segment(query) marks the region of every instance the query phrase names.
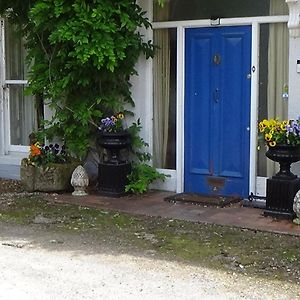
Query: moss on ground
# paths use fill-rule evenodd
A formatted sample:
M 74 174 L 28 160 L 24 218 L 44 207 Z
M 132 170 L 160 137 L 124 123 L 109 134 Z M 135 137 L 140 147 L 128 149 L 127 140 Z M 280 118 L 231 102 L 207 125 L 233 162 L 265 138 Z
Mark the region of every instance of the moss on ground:
M 19 195 L 4 201 L 0 199 L 0 221 L 22 224 L 39 223 L 47 229 L 68 232 L 78 232 L 92 235 L 110 242 L 111 246 L 115 243 L 123 251 L 136 251 L 141 254 L 151 253 L 162 258 L 182 261 L 203 266 L 251 275 L 260 276 L 300 283 L 300 237 L 282 235 L 214 225 L 194 223 L 167 219 L 133 216 L 126 214 L 94 209 L 80 206 L 60 204 L 47 201 L 40 195 L 23 196 Z M 42 218 L 43 222 L 38 221 Z

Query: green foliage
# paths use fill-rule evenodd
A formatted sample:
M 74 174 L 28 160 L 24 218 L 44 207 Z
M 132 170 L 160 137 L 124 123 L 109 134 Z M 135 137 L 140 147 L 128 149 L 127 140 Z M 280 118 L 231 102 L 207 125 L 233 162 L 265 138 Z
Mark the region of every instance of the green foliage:
M 158 4 L 163 7 L 164 6 L 165 0 L 157 0 Z
M 2 0 L 0 2 L 0 15 L 2 16 L 9 17 L 12 23 L 13 23 L 22 27 L 28 24 L 28 12 L 30 8 L 30 5 L 31 1 L 29 0 L 16 0 L 12 1 Z
M 151 154 L 145 151 L 148 145 L 140 136 L 140 132 L 142 128 L 141 123 L 139 118 L 137 122 L 132 124 L 128 129 L 128 130 L 131 135 L 131 150 L 137 160 L 132 163 L 132 172 L 128 177 L 129 183 L 125 188 L 125 192 L 131 192 L 137 194 L 141 194 L 147 192 L 150 184 L 156 180 L 162 180 L 164 181 L 167 175 L 158 172 L 154 167 L 148 164 L 151 158 Z
M 151 25 L 145 16 L 145 12 L 137 5 L 135 0 L 37 0 L 32 2 L 28 0 L 1 0 L 0 9 L 0 14 L 7 16 L 12 23 L 19 25 L 27 41 L 27 62 L 30 67 L 28 92 L 39 96 L 54 112 L 53 118 L 49 121 L 44 121 L 38 137 L 52 140 L 55 136 L 61 138 L 73 154 L 79 157 L 83 157 L 91 139 L 95 137 L 101 118 L 119 111 L 124 111 L 124 107 L 133 106 L 130 89 L 130 76 L 137 74 L 135 67 L 138 58 L 142 53 L 148 58 L 154 55 L 154 47 L 151 41 L 144 41 L 143 37 L 139 32 L 139 28 L 149 28 Z M 150 160 L 150 154 L 142 150 L 149 146 L 139 135 L 141 129 L 140 120 L 129 128 L 132 138 L 132 152 L 137 159 L 133 165 L 133 169 L 127 191 L 139 193 L 147 191 L 149 183 L 157 179 L 164 179 L 165 175 L 160 174 L 152 167 L 147 164 Z M 164 1 L 157 0 L 162 5 Z
M 166 176 L 156 171 L 156 169 L 149 165 L 148 164 L 139 162 L 140 163 L 133 163 L 132 167 L 132 171 L 130 175 L 128 177 L 130 183 L 126 186 L 125 191 L 127 192 L 131 192 L 137 194 L 141 194 L 147 192 L 149 187 L 149 184 L 156 180 L 164 180 Z
M 149 145 L 145 142 L 143 138 L 141 138 L 140 133 L 142 129 L 140 119 L 138 119 L 137 122 L 133 122 L 131 126 L 128 129 L 129 134 L 130 132 L 131 138 L 131 150 L 134 155 L 139 161 L 143 162 L 150 161 L 151 157 L 151 155 L 147 152 L 145 150 Z
M 11 21 L 21 26 L 27 42 L 27 61 L 30 66 L 29 81 L 29 92 L 36 95 L 42 95 L 55 113 L 52 120 L 45 127 L 44 134 L 49 138 L 54 135 L 62 137 L 69 149 L 79 156 L 83 156 L 91 138 L 95 135 L 101 117 L 117 111 L 123 111 L 125 105 L 133 105 L 130 89 L 130 76 L 136 74 L 135 65 L 140 54 L 144 53 L 147 58 L 154 55 L 154 47 L 150 41 L 144 41 L 138 29 L 142 27 L 149 28 L 150 24 L 141 8 L 132 0 L 96 0 L 92 1 L 84 0 L 59 0 L 15 1 L 12 5 L 10 0 L 1 0 L 0 13 L 4 14 L 8 7 L 14 7 L 7 15 Z

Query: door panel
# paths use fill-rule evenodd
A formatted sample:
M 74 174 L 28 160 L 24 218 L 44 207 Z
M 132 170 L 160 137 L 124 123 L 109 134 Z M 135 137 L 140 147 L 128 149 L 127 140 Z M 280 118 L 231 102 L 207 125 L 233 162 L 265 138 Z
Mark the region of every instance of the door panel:
M 227 195 L 238 194 L 242 196 L 248 196 L 249 166 L 249 139 L 250 107 L 250 81 L 249 77 L 251 60 L 251 28 L 247 26 L 240 27 L 226 27 L 191 29 L 186 29 L 186 77 L 185 88 L 186 92 L 185 107 L 185 191 L 209 194 L 215 193 Z
M 209 102 L 205 101 L 199 103 L 195 102 L 191 102 L 190 110 L 193 114 L 189 114 L 189 118 L 187 121 L 193 129 L 193 124 L 198 124 L 198 136 L 202 138 L 193 139 L 193 130 L 188 132 L 191 147 L 198 150 L 191 152 L 189 158 L 193 167 L 193 173 L 209 174 L 210 146 L 210 142 L 203 144 L 202 140 L 210 141 L 210 137 L 208 129 L 208 124 L 207 117 L 211 108 Z M 194 93 L 195 97 L 208 98 L 210 89 L 206 87 L 210 84 L 208 79 L 211 75 L 209 65 L 211 53 L 212 35 L 204 35 L 194 40 L 191 46 L 191 52 L 197 54 L 190 57 L 191 61 L 191 71 L 195 76 L 195 80 L 190 80 L 186 83 L 189 85 L 190 89 Z M 208 70 L 208 74 L 198 71 L 201 66 Z M 201 147 L 201 155 L 200 157 L 198 151 Z

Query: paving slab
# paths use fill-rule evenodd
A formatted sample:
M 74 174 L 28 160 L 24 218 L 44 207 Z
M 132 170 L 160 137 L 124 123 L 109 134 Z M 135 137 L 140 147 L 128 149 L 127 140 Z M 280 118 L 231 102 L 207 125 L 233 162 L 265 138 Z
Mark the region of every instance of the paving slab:
M 296 225 L 290 220 L 277 219 L 263 216 L 263 209 L 248 207 L 243 207 L 240 203 L 222 208 L 182 203 L 171 203 L 163 199 L 175 193 L 160 191 L 151 191 L 144 195 L 133 195 L 117 198 L 108 197 L 96 194 L 92 194 L 87 196 L 73 196 L 70 194 L 64 194 L 52 195 L 55 202 L 73 204 L 101 209 L 105 209 L 137 215 L 151 216 L 189 221 L 194 222 L 207 223 L 221 225 L 232 226 L 262 231 L 266 231 L 283 234 L 288 234 L 300 236 L 300 226 Z

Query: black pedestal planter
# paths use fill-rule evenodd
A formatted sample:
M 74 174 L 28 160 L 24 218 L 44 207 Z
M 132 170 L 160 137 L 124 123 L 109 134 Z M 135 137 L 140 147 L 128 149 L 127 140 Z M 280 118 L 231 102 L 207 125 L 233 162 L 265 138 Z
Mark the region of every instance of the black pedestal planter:
M 297 192 L 300 188 L 300 179 L 294 174 L 290 170 L 291 164 L 300 160 L 300 146 L 283 145 L 279 145 L 271 148 L 266 152 L 266 156 L 270 159 L 274 161 L 279 162 L 280 166 L 280 171 L 275 175 L 271 178 L 267 179 L 266 206 L 264 213 L 264 215 L 269 216 L 292 219 L 296 216 L 293 210 L 293 204 L 294 198 Z
M 107 150 L 108 157 L 104 161 L 99 164 L 98 181 L 98 189 L 101 194 L 113 197 L 119 197 L 125 195 L 125 187 L 128 182 L 127 176 L 131 173 L 131 166 L 130 162 L 126 159 L 120 157 L 120 151 L 127 148 L 130 144 L 130 134 L 126 131 L 116 133 L 106 132 L 100 132 L 98 138 L 98 144 Z
M 99 192 L 103 195 L 113 197 L 120 197 L 125 195 L 125 187 L 128 183 L 127 175 L 131 173 L 131 165 L 128 161 L 124 163 L 116 164 L 104 163 L 100 163 L 99 165 L 98 188 Z
M 297 192 L 300 188 L 300 180 L 299 178 L 288 180 L 283 180 L 275 178 L 268 178 L 267 181 L 267 191 L 266 204 L 266 208 L 263 215 L 270 216 L 288 219 L 292 219 L 296 216 L 293 210 L 293 206 L 294 198 Z

